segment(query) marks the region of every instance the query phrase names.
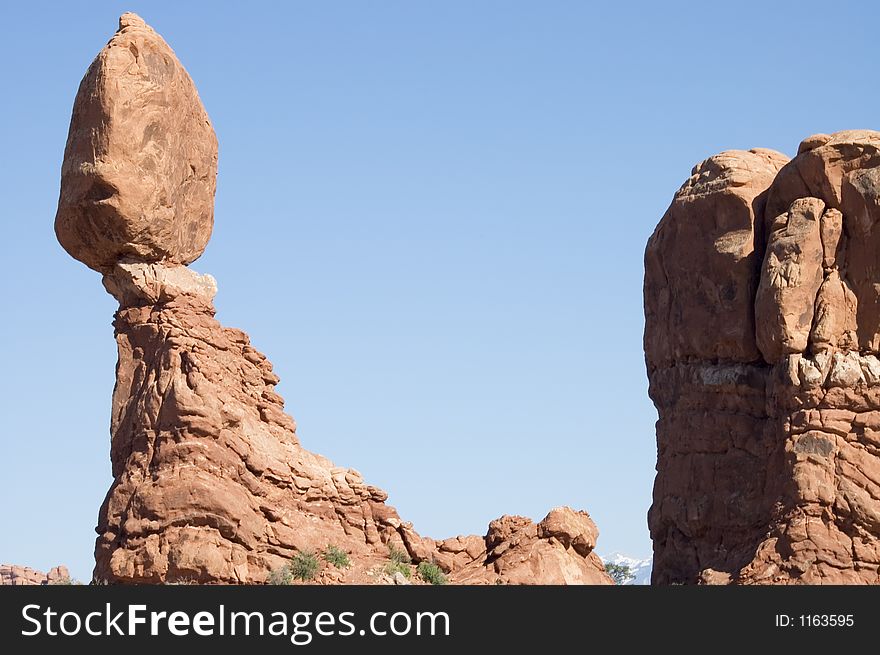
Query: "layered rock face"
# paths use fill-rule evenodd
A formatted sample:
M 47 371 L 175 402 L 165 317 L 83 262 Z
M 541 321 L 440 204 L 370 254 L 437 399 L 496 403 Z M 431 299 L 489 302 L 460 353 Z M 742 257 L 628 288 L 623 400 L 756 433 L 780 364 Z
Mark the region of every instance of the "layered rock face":
M 89 69 L 77 95 L 64 167 L 56 230 L 62 244 L 73 256 L 103 273 L 104 286 L 120 302 L 114 323 L 119 358 L 111 413 L 111 457 L 114 482 L 99 512 L 95 581 L 114 583 L 262 583 L 294 555 L 335 545 L 350 554 L 351 567 L 337 570 L 322 562 L 318 583 L 380 582 L 390 546 L 405 551 L 414 562 L 433 561 L 460 583 L 611 584 L 594 552 L 597 531 L 588 514 L 557 507 L 539 525 L 521 517 L 504 517 L 492 523 L 486 537 L 469 536 L 437 541 L 421 537 L 387 503 L 387 493 L 365 483 L 358 471 L 340 467 L 300 446 L 294 422 L 274 388 L 279 380 L 265 356 L 253 348 L 244 332 L 221 326 L 214 318 L 215 279 L 185 267 L 203 251 L 212 230 L 216 140 L 190 80 L 165 43 L 137 17 L 127 13 L 120 21 L 120 30 Z M 102 167 L 112 170 L 113 197 L 95 200 L 81 189 L 110 179 Z M 120 147 L 89 159 L 87 143 L 118 143 Z M 133 42 L 144 59 L 113 51 Z M 140 110 L 126 113 L 132 87 Z M 113 120 L 96 122 L 95 112 L 108 111 Z
M 677 194 L 648 243 L 645 260 L 645 347 L 651 397 L 658 409 L 658 464 L 649 524 L 655 547 L 653 583 L 831 584 L 880 583 L 880 315 L 880 200 L 880 132 L 849 131 L 805 138 L 794 160 L 767 150 L 727 151 L 699 164 Z
M 28 585 L 39 585 L 62 584 L 69 583 L 71 579 L 68 569 L 64 566 L 58 566 L 51 569 L 47 574 L 28 567 L 22 566 L 4 564 L 0 564 L 0 585 L 11 585 L 15 586 Z

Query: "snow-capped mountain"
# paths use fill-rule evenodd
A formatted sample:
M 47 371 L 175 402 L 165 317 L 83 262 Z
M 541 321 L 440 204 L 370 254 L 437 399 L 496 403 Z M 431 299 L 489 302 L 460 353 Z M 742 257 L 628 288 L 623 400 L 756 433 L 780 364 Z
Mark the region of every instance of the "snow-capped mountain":
M 634 558 L 618 553 L 614 553 L 607 557 L 602 557 L 603 562 L 627 566 L 635 577 L 630 581 L 624 584 L 633 585 L 650 585 L 652 566 L 652 558 L 638 559 Z

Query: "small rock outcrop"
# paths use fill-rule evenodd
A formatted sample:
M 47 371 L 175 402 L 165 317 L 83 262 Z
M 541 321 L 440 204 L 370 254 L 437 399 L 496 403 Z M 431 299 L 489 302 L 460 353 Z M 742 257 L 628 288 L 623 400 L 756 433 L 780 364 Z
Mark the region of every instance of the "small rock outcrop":
M 576 512 L 566 507 L 554 509 L 537 525 L 529 519 L 518 516 L 506 516 L 491 522 L 484 543 L 485 552 L 463 566 L 458 580 L 486 583 L 492 581 L 507 584 L 533 584 L 537 579 L 543 584 L 561 585 L 570 584 L 607 584 L 604 566 L 600 558 L 593 552 L 598 534 L 595 524 L 585 512 Z M 465 547 L 457 553 L 461 562 L 461 552 L 469 556 L 467 546 L 478 543 L 474 537 L 446 540 L 438 545 L 440 555 L 453 554 L 453 561 L 448 569 L 456 571 L 455 549 L 460 545 Z M 435 554 L 434 561 L 444 561 Z
M 880 583 L 880 319 L 880 132 L 857 130 L 805 138 L 793 160 L 770 150 L 726 151 L 697 165 L 650 238 L 645 255 L 645 349 L 651 396 L 660 415 L 657 425 L 658 464 L 649 524 L 654 545 L 653 583 L 740 584 L 821 584 Z
M 70 584 L 71 579 L 68 569 L 63 565 L 52 568 L 47 574 L 28 567 L 6 564 L 0 564 L 0 585 L 11 585 L 15 586 L 32 585 Z
M 331 545 L 348 553 L 351 565 L 336 570 L 321 559 L 317 583 L 394 581 L 394 574 L 381 573 L 391 547 L 414 562 L 434 561 L 456 584 L 611 584 L 599 558 L 592 552 L 598 533 L 588 514 L 557 507 L 539 525 L 520 517 L 503 517 L 491 525 L 487 537 L 458 537 L 439 542 L 419 536 L 387 503 L 387 493 L 366 483 L 357 471 L 337 466 L 300 446 L 295 426 L 274 386 L 280 381 L 266 357 L 255 349 L 243 331 L 224 327 L 214 318 L 215 279 L 186 267 L 202 253 L 212 232 L 217 140 L 190 78 L 165 42 L 136 15 L 124 14 L 117 33 L 90 66 L 76 97 L 62 173 L 62 189 L 55 226 L 59 241 L 71 255 L 102 274 L 105 288 L 119 303 L 114 323 L 118 354 L 111 418 L 112 486 L 99 512 L 94 581 L 112 583 L 265 583 L 295 555 L 321 551 Z

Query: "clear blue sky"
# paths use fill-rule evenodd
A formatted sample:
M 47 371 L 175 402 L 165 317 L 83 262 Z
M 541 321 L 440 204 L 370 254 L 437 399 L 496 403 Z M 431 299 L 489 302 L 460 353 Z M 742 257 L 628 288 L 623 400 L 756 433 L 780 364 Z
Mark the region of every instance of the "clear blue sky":
M 722 149 L 764 146 L 792 154 L 801 138 L 812 133 L 878 126 L 876 10 L 872 3 L 687 3 L 489 2 L 130 2 L 4 3 L 0 13 L 3 83 L 0 270 L 5 310 L 0 322 L 2 429 L 0 560 L 44 568 L 66 562 L 77 577 L 90 578 L 96 515 L 110 480 L 108 422 L 116 354 L 110 325 L 115 305 L 95 273 L 68 257 L 56 243 L 52 227 L 71 105 L 81 77 L 125 10 L 137 11 L 169 41 L 195 81 L 221 141 L 215 232 L 205 256 L 192 266 L 218 278 L 217 315 L 224 324 L 244 329 L 273 362 L 304 446 L 361 471 L 424 535 L 483 534 L 489 520 L 508 512 L 539 518 L 555 504 L 587 509 L 600 526 L 599 552 L 651 553 L 645 520 L 653 482 L 655 413 L 647 395 L 642 349 L 642 258 L 645 241 L 694 163 Z

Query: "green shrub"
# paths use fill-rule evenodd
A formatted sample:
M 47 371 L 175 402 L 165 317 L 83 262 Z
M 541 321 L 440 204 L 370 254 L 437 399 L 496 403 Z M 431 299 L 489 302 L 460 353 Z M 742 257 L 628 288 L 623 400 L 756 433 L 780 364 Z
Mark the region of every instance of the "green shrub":
M 393 561 L 386 564 L 384 571 L 390 576 L 393 576 L 395 572 L 399 572 L 408 579 L 410 579 L 412 575 L 411 567 L 407 564 L 402 562 L 393 562 Z
M 408 553 L 404 550 L 397 547 L 393 544 L 389 544 L 388 548 L 389 552 L 389 558 L 393 564 L 407 564 L 411 563 L 411 559 Z
M 617 585 L 624 585 L 635 578 L 635 574 L 633 574 L 630 567 L 624 564 L 615 564 L 610 562 L 605 564 L 605 570 L 610 575 Z
M 433 585 L 445 585 L 448 581 L 446 576 L 436 564 L 423 561 L 417 566 L 417 573 L 422 580 Z
M 347 553 L 341 549 L 333 545 L 328 545 L 326 549 L 323 552 L 323 559 L 334 566 L 338 569 L 346 568 L 350 566 L 351 562 Z
M 320 567 L 319 560 L 313 551 L 302 551 L 292 558 L 290 565 L 290 573 L 293 578 L 303 581 L 309 581 L 315 578 Z

